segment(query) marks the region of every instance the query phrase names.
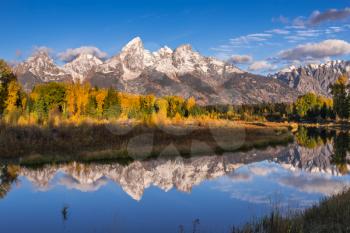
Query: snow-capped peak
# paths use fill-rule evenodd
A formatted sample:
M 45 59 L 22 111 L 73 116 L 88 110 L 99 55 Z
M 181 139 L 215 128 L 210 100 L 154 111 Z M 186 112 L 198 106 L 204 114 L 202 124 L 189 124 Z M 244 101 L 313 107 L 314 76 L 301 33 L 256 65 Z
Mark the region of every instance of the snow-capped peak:
M 72 76 L 74 81 L 76 81 L 83 82 L 86 77 L 90 71 L 91 71 L 95 68 L 103 63 L 102 60 L 91 54 L 85 53 L 81 53 L 77 58 L 70 62 L 64 65 L 64 67 L 63 67 L 67 73 L 68 73 Z
M 53 59 L 49 56 L 48 52 L 44 51 L 37 51 L 25 61 L 17 65 L 14 69 L 14 71 L 17 75 L 21 75 L 26 73 L 29 72 L 38 77 L 45 82 L 52 81 L 56 81 L 60 79 L 64 76 L 66 75 L 65 71 L 61 68 L 56 65 Z
M 170 56 L 173 54 L 173 50 L 167 46 L 165 46 L 161 48 L 157 51 L 155 52 L 153 52 L 154 57 L 155 56 L 163 57 Z
M 188 44 L 187 44 L 179 46 L 177 49 L 175 49 L 173 57 L 175 66 L 177 67 L 180 73 L 185 73 L 194 71 L 198 67 L 201 72 L 207 72 L 208 68 L 205 59 L 197 52 L 192 50 L 192 46 Z
M 141 39 L 139 37 L 135 37 L 137 38 L 132 39 L 127 45 L 123 47 L 121 53 L 119 54 L 119 58 L 122 64 L 123 68 L 123 76 L 124 80 L 133 79 L 139 76 L 145 68 L 153 65 L 154 63 L 154 58 L 150 51 L 144 49 L 143 43 Z
M 314 92 L 315 93 L 329 97 L 331 96 L 330 91 L 330 85 L 338 79 L 340 75 L 345 73 L 350 75 L 350 62 L 337 60 L 332 61 L 328 61 L 324 63 L 317 64 L 310 64 L 303 66 L 295 67 L 297 66 L 291 66 L 288 68 L 282 70 L 275 74 L 270 76 L 288 84 L 290 87 L 295 88 L 302 93 Z
M 140 37 L 136 37 L 134 38 L 125 45 L 122 49 L 122 53 L 125 52 L 137 50 L 142 50 L 144 49 L 143 44 L 143 43 Z
M 36 72 L 40 70 L 49 66 L 55 66 L 53 59 L 52 59 L 46 51 L 37 51 L 31 56 L 23 63 L 28 69 L 33 69 L 30 71 Z

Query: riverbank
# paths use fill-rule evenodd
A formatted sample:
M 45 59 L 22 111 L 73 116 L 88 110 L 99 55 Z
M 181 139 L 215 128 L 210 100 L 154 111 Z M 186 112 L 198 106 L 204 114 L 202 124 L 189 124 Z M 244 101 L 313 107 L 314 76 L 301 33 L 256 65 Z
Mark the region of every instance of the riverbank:
M 107 159 L 124 159 L 128 160 L 143 159 L 160 156 L 182 156 L 186 157 L 200 155 L 221 154 L 234 151 L 245 150 L 256 147 L 263 147 L 287 143 L 293 140 L 292 134 L 286 125 L 282 124 L 236 122 L 221 120 L 207 122 L 186 122 L 167 124 L 150 125 L 138 122 L 104 122 L 99 124 L 86 122 L 78 125 L 70 124 L 64 124 L 57 126 L 20 126 L 0 125 L 0 158 L 21 158 L 21 161 L 39 160 L 52 161 L 71 159 L 84 160 Z
M 294 233 L 313 233 L 311 232 L 323 233 L 350 232 L 350 228 L 349 224 L 350 220 L 350 189 L 331 197 L 321 200 L 319 204 L 317 204 L 301 212 L 291 212 L 284 216 L 279 212 L 275 211 L 270 214 L 254 222 L 248 223 L 240 229 L 233 229 L 231 233 L 287 233 L 285 232 Z

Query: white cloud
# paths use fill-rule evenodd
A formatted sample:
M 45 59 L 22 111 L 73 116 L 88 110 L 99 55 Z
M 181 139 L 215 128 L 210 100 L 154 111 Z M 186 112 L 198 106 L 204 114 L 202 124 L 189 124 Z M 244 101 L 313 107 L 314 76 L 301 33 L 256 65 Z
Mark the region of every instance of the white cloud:
M 271 70 L 275 68 L 275 66 L 271 64 L 264 60 L 260 60 L 262 61 L 257 61 L 252 63 L 248 68 L 250 71 L 266 71 Z
M 296 30 L 297 36 L 304 37 L 316 37 L 320 35 L 320 30 L 309 29 L 307 30 L 297 30 L 297 32 Z
M 254 33 L 256 34 L 251 34 L 234 38 L 230 39 L 230 42 L 232 45 L 239 46 L 243 44 L 248 44 L 251 42 L 260 42 L 265 41 L 272 37 L 272 34 L 266 33 Z
M 276 168 L 271 166 L 262 166 L 252 165 L 254 166 L 249 166 L 249 171 L 253 174 L 257 176 L 266 176 L 274 172 L 276 172 Z
M 317 202 L 321 196 L 329 196 L 341 192 L 344 188 L 349 187 L 348 177 L 338 177 L 333 175 L 321 173 L 311 173 L 298 169 L 294 170 L 277 163 L 272 163 L 258 162 L 260 163 L 245 165 L 228 177 L 223 177 L 218 179 L 216 188 L 223 192 L 229 193 L 231 197 L 253 203 L 270 204 L 279 204 L 280 207 L 297 208 L 301 208 L 309 206 Z M 261 186 L 262 182 L 266 185 Z
M 306 27 L 304 26 L 308 23 L 306 22 L 307 20 L 306 18 L 302 16 L 299 16 L 297 17 L 293 20 L 292 24 L 297 27 Z
M 304 37 L 293 35 L 289 35 L 291 36 L 287 36 L 283 38 L 287 40 L 287 41 L 293 43 L 291 42 L 296 42 L 301 41 L 307 39 Z
M 38 46 L 34 47 L 34 51 L 33 54 L 43 53 L 47 54 L 51 54 L 53 51 L 52 49 L 44 46 Z
M 278 56 L 279 58 L 287 60 L 297 60 L 314 59 L 318 59 L 328 57 L 350 54 L 350 44 L 343 40 L 339 40 L 333 39 L 335 40 L 326 40 L 319 43 L 310 43 L 304 44 L 288 50 L 281 51 Z
M 73 48 L 68 49 L 64 52 L 58 54 L 59 59 L 65 62 L 68 62 L 73 60 L 77 57 L 82 54 L 90 54 L 95 56 L 101 59 L 103 59 L 107 57 L 107 53 L 106 53 L 95 47 L 89 46 L 82 46 L 84 47 L 77 48 L 71 49 Z
M 107 179 L 104 177 L 102 177 L 92 182 L 82 183 L 79 182 L 79 180 L 75 179 L 72 177 L 68 175 L 64 175 L 58 182 L 59 184 L 64 186 L 68 189 L 73 189 L 78 190 L 82 192 L 94 192 L 98 190 L 103 186 L 107 184 Z
M 324 12 L 321 12 L 317 10 L 312 13 L 309 17 L 305 17 L 301 16 L 295 18 L 291 23 L 295 26 L 303 26 L 301 27 L 309 26 L 313 26 L 321 24 L 325 22 L 336 21 L 343 20 L 350 17 L 350 8 L 347 8 L 343 9 L 330 9 Z
M 217 47 L 215 47 L 211 48 L 211 50 L 219 52 L 229 52 L 233 51 L 234 47 L 233 49 L 232 45 L 227 45 L 223 44 L 225 45 L 220 45 Z
M 242 172 L 233 172 L 233 173 L 229 175 L 230 180 L 236 182 L 248 182 L 252 180 L 252 176 L 248 173 Z
M 343 9 L 339 9 L 341 10 L 334 9 L 330 9 L 324 12 L 316 11 L 313 12 L 310 17 L 308 21 L 309 24 L 313 25 L 317 25 L 324 22 L 331 21 L 335 21 L 345 19 L 349 17 L 350 17 L 350 8 L 347 8 Z
M 295 175 L 293 176 L 291 175 L 279 177 L 277 180 L 280 184 L 295 188 L 302 192 L 311 193 L 320 193 L 329 196 L 340 192 L 349 185 L 348 181 L 341 180 L 337 179 L 333 179 L 330 177 L 320 176 L 311 174 L 307 176 L 301 175 Z
M 286 26 L 287 29 L 305 29 L 305 26 L 303 25 L 289 25 L 291 26 Z
M 280 35 L 286 35 L 290 34 L 290 31 L 289 30 L 281 29 L 275 29 L 267 31 L 268 33 L 272 33 Z
M 333 26 L 329 27 L 326 29 L 325 30 L 325 34 L 331 34 L 343 32 L 349 29 L 347 26 L 347 25 L 343 26 Z
M 253 61 L 253 58 L 249 55 L 240 55 L 236 54 L 238 55 L 232 55 L 230 59 L 229 58 L 229 62 L 233 63 L 234 64 L 245 64 L 249 63 Z
M 287 24 L 289 23 L 289 19 L 286 17 L 282 15 L 280 15 L 280 16 L 276 18 L 272 18 L 272 22 L 276 23 L 280 23 Z

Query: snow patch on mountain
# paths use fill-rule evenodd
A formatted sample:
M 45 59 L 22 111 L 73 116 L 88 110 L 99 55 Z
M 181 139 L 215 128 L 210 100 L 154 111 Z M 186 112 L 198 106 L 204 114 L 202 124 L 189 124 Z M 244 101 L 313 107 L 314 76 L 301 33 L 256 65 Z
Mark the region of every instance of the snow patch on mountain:
M 63 66 L 64 70 L 69 74 L 70 74 L 75 82 L 83 82 L 85 77 L 93 70 L 98 66 L 104 63 L 101 60 L 95 56 L 90 54 L 82 54 L 77 57 L 77 58 Z
M 273 78 L 277 79 L 287 84 L 291 87 L 296 89 L 302 93 L 313 92 L 322 95 L 330 97 L 330 85 L 334 83 L 342 74 L 350 75 L 350 62 L 348 61 L 334 60 L 319 64 L 309 64 L 305 66 L 295 67 L 297 66 L 291 66 L 280 71 L 275 74 L 269 76 Z
M 57 81 L 61 79 L 67 74 L 64 69 L 61 68 L 56 65 L 53 60 L 46 51 L 37 51 L 34 55 L 30 57 L 24 62 L 19 64 L 14 68 L 14 72 L 18 75 L 24 74 L 27 72 L 31 72 L 32 74 L 41 78 L 43 82 Z

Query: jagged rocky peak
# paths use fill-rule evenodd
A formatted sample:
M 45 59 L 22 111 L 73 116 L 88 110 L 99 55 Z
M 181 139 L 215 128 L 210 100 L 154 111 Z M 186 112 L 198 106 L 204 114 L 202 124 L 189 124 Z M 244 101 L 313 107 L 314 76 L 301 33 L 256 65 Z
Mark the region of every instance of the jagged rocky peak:
M 147 66 L 152 66 L 153 64 L 153 57 L 150 51 L 144 49 L 144 46 L 142 41 L 140 37 L 137 37 L 133 39 L 122 48 L 121 52 L 118 56 L 123 68 L 123 78 L 126 80 L 137 78 Z
M 182 45 L 175 49 L 173 56 L 173 58 L 174 66 L 178 68 L 180 73 L 192 72 L 197 67 L 199 67 L 204 68 L 203 72 L 207 71 L 204 66 L 205 66 L 203 57 L 197 52 L 193 51 L 192 46 L 188 44 L 184 44 L 186 45 Z
M 34 52 L 27 60 L 28 63 L 39 63 L 44 64 L 42 63 L 49 62 L 54 63 L 53 60 L 50 56 L 48 51 L 44 50 L 38 50 Z
M 99 65 L 103 64 L 103 61 L 97 57 L 91 54 L 87 53 L 81 53 L 81 54 L 70 62 L 69 62 L 64 65 L 64 69 L 72 76 L 74 81 L 76 81 L 83 82 L 86 76 Z
M 43 69 L 50 69 L 55 68 L 54 60 L 50 57 L 48 52 L 44 50 L 39 50 L 35 52 L 27 59 L 27 60 L 17 65 L 15 69 L 16 69 L 17 73 L 24 73 L 28 71 L 30 71 L 34 73 L 35 74 L 40 74 Z
M 181 45 L 175 49 L 175 53 L 178 54 L 194 53 L 192 46 L 189 44 L 185 44 Z
M 122 49 L 122 53 L 125 52 L 132 52 L 134 53 L 138 51 L 143 51 L 144 49 L 143 43 L 140 37 L 136 37 L 134 38 L 125 45 Z
M 132 66 L 129 68 L 140 66 L 140 69 L 153 64 L 153 58 L 151 52 L 147 50 L 145 50 L 143 43 L 140 37 L 137 37 L 133 39 L 123 47 L 121 52 L 119 56 L 122 61 L 126 62 L 128 66 Z
M 345 74 L 350 75 L 350 61 L 333 60 L 335 61 L 329 61 L 325 63 L 319 64 L 310 64 L 303 66 L 297 67 L 293 66 L 283 69 L 277 73 L 269 76 L 275 78 L 287 84 L 291 87 L 296 89 L 302 93 L 313 92 L 322 95 L 330 97 L 330 84 L 332 84 L 338 79 L 341 74 Z
M 48 51 L 44 50 L 38 50 L 24 62 L 20 63 L 15 67 L 14 66 L 14 71 L 19 78 L 19 80 L 24 86 L 28 83 L 25 81 L 32 82 L 34 76 L 36 80 L 40 80 L 41 82 L 60 81 L 68 79 L 69 74 L 62 68 L 56 65 L 54 61 L 50 56 Z
M 173 52 L 173 50 L 167 46 L 165 46 L 161 48 L 156 52 L 154 54 L 155 56 L 159 56 L 160 58 L 165 57 L 167 57 L 172 56 Z

